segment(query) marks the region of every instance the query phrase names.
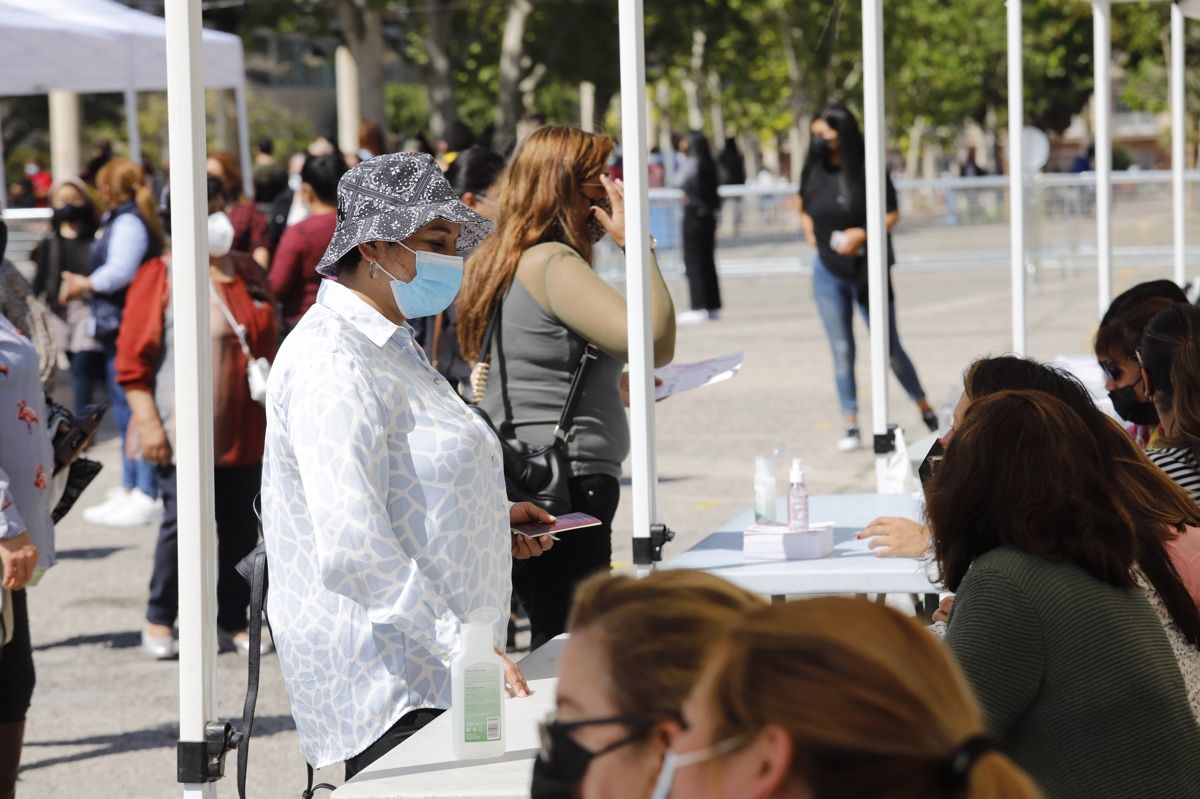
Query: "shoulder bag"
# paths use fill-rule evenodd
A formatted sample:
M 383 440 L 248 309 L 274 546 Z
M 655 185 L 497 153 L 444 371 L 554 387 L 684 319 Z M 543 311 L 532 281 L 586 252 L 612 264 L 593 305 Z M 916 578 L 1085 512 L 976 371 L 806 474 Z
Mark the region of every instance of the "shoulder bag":
M 512 408 L 507 391 L 507 381 L 501 339 L 497 338 L 500 361 L 501 394 L 506 418 L 498 427 L 478 404 L 469 406 L 496 432 L 502 450 L 507 493 L 510 500 L 530 502 L 557 516 L 571 511 L 569 480 L 571 475 L 567 444 L 574 424 L 574 419 L 592 363 L 598 358 L 599 350 L 588 342 L 573 373 L 566 400 L 550 445 L 533 447 L 515 437 Z M 476 404 L 483 399 L 490 370 L 491 342 L 501 324 L 503 297 L 497 302 L 482 343 L 479 363 L 471 377 Z
M 223 300 L 217 287 L 213 285 L 211 289 L 213 297 L 226 320 L 235 333 L 241 348 L 247 360 L 247 378 L 249 386 L 250 397 L 259 404 L 265 404 L 267 385 L 270 369 L 270 362 L 265 358 L 255 358 L 250 350 L 245 333 L 245 327 L 239 323 Z

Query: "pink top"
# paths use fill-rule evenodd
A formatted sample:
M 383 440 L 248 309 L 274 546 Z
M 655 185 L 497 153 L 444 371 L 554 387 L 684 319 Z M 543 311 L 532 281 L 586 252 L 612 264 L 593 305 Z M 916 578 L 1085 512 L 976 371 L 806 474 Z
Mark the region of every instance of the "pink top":
M 1168 543 L 1168 551 L 1177 573 L 1195 602 L 1200 606 L 1200 528 L 1188 526 L 1179 537 Z

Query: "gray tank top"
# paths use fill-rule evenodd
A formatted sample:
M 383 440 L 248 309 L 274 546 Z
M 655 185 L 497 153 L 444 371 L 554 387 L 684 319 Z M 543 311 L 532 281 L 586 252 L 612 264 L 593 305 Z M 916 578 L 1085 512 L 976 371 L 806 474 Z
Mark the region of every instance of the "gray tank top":
M 503 303 L 502 320 L 493 337 L 491 366 L 486 393 L 480 404 L 497 426 L 511 420 L 515 436 L 532 447 L 550 444 L 567 395 L 573 372 L 586 346 L 584 341 L 544 310 L 517 278 Z M 573 476 L 598 475 L 621 476 L 621 465 L 629 451 L 629 425 L 618 387 L 624 364 L 603 352 L 588 374 L 568 445 Z M 507 395 L 508 408 L 502 398 L 502 388 Z

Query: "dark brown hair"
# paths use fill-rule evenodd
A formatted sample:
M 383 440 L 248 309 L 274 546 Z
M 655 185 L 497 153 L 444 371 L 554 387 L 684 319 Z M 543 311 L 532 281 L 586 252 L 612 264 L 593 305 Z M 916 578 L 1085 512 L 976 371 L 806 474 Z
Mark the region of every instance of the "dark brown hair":
M 972 402 L 1003 390 L 1030 390 L 1044 392 L 1064 403 L 1076 414 L 1102 452 L 1102 461 L 1098 464 L 1107 483 L 1104 493 L 1113 497 L 1135 522 L 1131 533 L 1136 537 L 1137 563 L 1164 603 L 1172 619 L 1193 645 L 1200 646 L 1200 613 L 1173 565 L 1166 545 L 1187 525 L 1200 526 L 1200 510 L 1190 496 L 1152 463 L 1123 429 L 1095 406 L 1086 388 L 1074 377 L 1047 365 L 1011 356 L 978 359 L 968 369 L 964 377 L 965 392 Z
M 1175 304 L 1174 300 L 1159 296 L 1152 296 L 1134 302 L 1123 308 L 1112 317 L 1110 321 L 1099 328 L 1095 336 L 1094 349 L 1097 356 L 1102 360 L 1110 358 L 1113 352 L 1118 352 L 1127 358 L 1134 358 L 1144 332 L 1151 319 L 1163 310 Z
M 583 582 L 576 591 L 568 628 L 573 633 L 594 629 L 600 634 L 606 654 L 611 698 L 622 714 L 654 723 L 679 718 L 681 704 L 696 682 L 712 644 L 745 610 L 764 605 L 762 598 L 706 572 L 687 570 L 664 570 L 639 580 L 626 576 L 597 575 Z
M 1141 363 L 1149 374 L 1156 403 L 1170 408 L 1173 416 L 1173 429 L 1166 442 L 1168 446 L 1187 448 L 1200 457 L 1200 308 L 1186 304 L 1175 304 L 1158 313 L 1147 326 L 1140 345 Z
M 1134 586 L 1132 571 L 1137 553 L 1136 527 L 1148 520 L 1136 519 L 1116 499 L 1103 448 L 1072 409 L 1054 397 L 1041 391 L 1003 391 L 972 401 L 948 445 L 939 469 L 926 488 L 926 512 L 931 526 L 934 555 L 947 590 L 956 591 L 974 560 L 992 549 L 1007 546 L 1048 560 L 1073 562 L 1099 580 L 1121 588 Z
M 820 799 L 1033 799 L 1042 796 L 1032 781 L 1002 752 L 993 750 L 981 755 L 961 781 L 952 780 L 950 764 L 957 747 L 985 730 L 982 714 L 963 675 L 948 652 L 921 624 L 889 608 L 855 598 L 821 598 L 751 609 L 732 628 L 717 650 L 704 682 L 718 726 L 714 740 L 753 736 L 769 724 L 785 729 L 793 745 L 792 772 Z

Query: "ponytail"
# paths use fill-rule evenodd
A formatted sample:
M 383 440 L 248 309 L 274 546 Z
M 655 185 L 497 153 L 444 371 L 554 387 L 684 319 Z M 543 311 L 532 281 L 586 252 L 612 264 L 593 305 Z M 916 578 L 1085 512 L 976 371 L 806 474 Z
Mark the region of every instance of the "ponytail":
M 158 205 L 153 192 L 149 187 L 142 185 L 137 188 L 135 196 L 135 203 L 155 245 L 154 249 L 161 253 L 165 246 L 165 236 L 161 219 L 158 209 Z
M 1009 757 L 999 750 L 992 750 L 981 755 L 970 771 L 965 795 L 966 799 L 1010 799 L 1014 797 L 1035 797 L 1040 795 L 1040 791 L 1033 782 Z

